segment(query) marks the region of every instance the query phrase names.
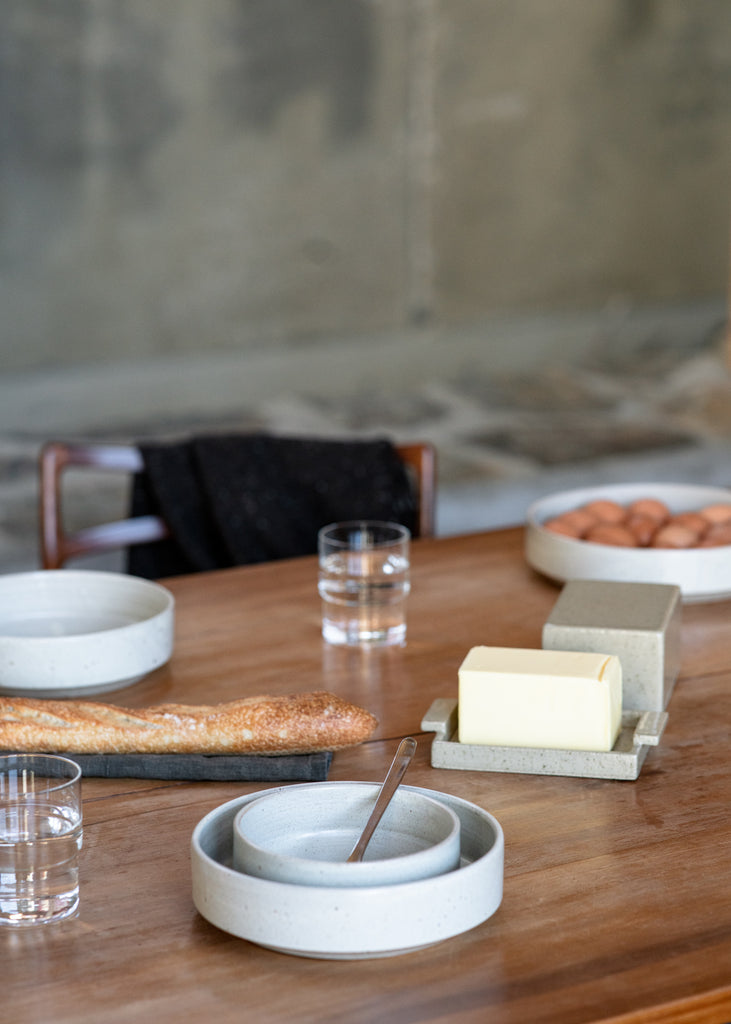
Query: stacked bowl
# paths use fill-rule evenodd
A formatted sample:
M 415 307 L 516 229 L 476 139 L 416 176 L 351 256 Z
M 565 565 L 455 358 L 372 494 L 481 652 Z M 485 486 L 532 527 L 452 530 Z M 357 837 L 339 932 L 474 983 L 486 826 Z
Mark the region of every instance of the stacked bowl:
M 363 782 L 324 782 L 281 787 L 235 799 L 208 814 L 197 826 L 192 837 L 193 899 L 198 911 L 212 923 L 230 933 L 281 952 L 324 959 L 360 959 L 395 955 L 428 946 L 481 924 L 497 910 L 503 895 L 503 834 L 500 825 L 487 811 L 459 798 L 410 786 L 400 786 L 370 841 L 362 862 L 346 861 L 372 810 L 380 785 Z

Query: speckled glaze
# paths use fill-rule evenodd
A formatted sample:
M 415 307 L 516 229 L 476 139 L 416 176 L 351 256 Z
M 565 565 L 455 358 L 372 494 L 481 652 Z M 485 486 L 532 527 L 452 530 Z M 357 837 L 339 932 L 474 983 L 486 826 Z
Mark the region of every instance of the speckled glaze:
M 168 590 L 158 584 L 126 574 L 62 569 L 0 576 L 0 693 L 38 697 L 91 695 L 129 685 L 167 661 L 172 653 L 174 624 L 174 598 Z
M 601 581 L 568 581 L 542 629 L 542 645 L 544 649 L 603 653 L 619 656 L 622 667 L 623 709 L 661 711 L 667 707 L 679 672 L 680 660 L 682 606 L 679 587 L 671 585 Z
M 341 783 L 322 782 L 266 794 L 240 810 L 234 821 L 233 861 L 236 868 L 256 877 L 302 885 L 337 886 L 362 886 L 389 885 L 438 875 L 457 868 L 460 857 L 460 826 L 458 817 L 445 805 L 421 793 L 399 787 L 367 846 L 363 861 L 348 863 L 347 858 L 360 835 L 376 802 L 381 785 L 367 782 Z
M 460 821 L 461 855 L 460 868 L 435 877 L 389 886 L 338 888 L 294 885 L 255 878 L 232 868 L 233 820 L 242 807 L 262 794 L 256 793 L 237 798 L 207 814 L 196 827 L 190 841 L 194 904 L 203 917 L 224 931 L 257 944 L 295 955 L 325 959 L 365 959 L 391 956 L 433 945 L 484 923 L 501 904 L 503 887 L 504 843 L 502 828 L 493 816 L 470 802 L 434 791 L 403 786 L 443 802 L 455 812 Z
M 431 705 L 421 723 L 422 730 L 436 732 L 431 749 L 431 763 L 433 767 L 472 771 L 551 775 L 632 781 L 638 778 L 650 747 L 658 745 L 668 720 L 668 712 L 624 711 L 619 735 L 613 750 L 600 752 L 577 750 L 497 746 L 460 743 L 457 738 L 458 701 L 453 698 L 437 698 Z

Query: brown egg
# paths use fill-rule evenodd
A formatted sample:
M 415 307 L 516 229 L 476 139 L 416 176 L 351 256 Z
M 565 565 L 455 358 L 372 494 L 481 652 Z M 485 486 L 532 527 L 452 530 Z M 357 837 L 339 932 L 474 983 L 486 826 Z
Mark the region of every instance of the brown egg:
M 622 523 L 626 517 L 626 509 L 618 503 L 607 499 L 597 499 L 582 506 L 583 510 L 593 515 L 599 523 Z
M 698 542 L 698 547 L 711 547 L 731 545 L 731 522 L 720 523 L 712 524 Z
M 572 528 L 576 529 L 577 535 L 582 536 L 586 533 L 589 528 L 597 523 L 597 519 L 595 515 L 583 508 L 578 508 L 563 513 L 557 518 Z
M 696 533 L 687 527 L 676 524 L 667 524 L 659 529 L 652 541 L 652 547 L 670 548 L 677 549 L 685 549 L 696 546 L 698 538 Z
M 615 546 L 632 547 L 637 547 L 637 541 L 633 534 L 625 527 L 619 524 L 613 523 L 600 523 L 590 529 L 586 535 L 586 540 L 591 542 Z
M 680 513 L 671 517 L 670 523 L 683 526 L 692 530 L 699 539 L 708 528 L 709 522 L 699 513 L 693 511 Z
M 574 539 L 580 539 L 582 535 L 578 528 L 565 520 L 563 516 L 557 516 L 543 523 L 543 528 L 551 532 Z
M 700 510 L 700 514 L 707 520 L 712 523 L 723 523 L 731 521 L 731 504 L 717 503 L 705 507 Z
M 665 503 L 653 498 L 645 498 L 641 499 L 637 499 L 628 506 L 627 510 L 629 514 L 637 514 L 649 517 L 659 523 L 664 523 L 669 519 L 671 514 L 669 509 Z
M 636 542 L 639 546 L 648 546 L 652 540 L 658 528 L 658 522 L 655 518 L 638 513 L 629 516 L 623 525 L 632 533 L 635 538 Z

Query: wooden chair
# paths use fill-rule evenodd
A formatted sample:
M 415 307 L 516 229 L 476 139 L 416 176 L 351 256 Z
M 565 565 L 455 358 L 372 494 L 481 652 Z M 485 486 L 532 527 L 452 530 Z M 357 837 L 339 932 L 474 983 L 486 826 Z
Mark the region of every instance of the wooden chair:
M 62 568 L 70 558 L 112 550 L 163 539 L 169 535 L 164 521 L 159 516 L 142 516 L 89 527 L 73 532 L 66 532 L 63 521 L 63 474 L 70 468 L 91 468 L 135 474 L 143 469 L 142 455 L 138 447 L 130 445 L 51 442 L 43 445 L 39 460 L 40 482 L 40 503 L 39 508 L 41 563 L 44 569 Z M 433 537 L 436 493 L 436 455 L 434 446 L 427 442 L 395 446 L 412 480 L 417 497 L 417 523 L 414 536 Z

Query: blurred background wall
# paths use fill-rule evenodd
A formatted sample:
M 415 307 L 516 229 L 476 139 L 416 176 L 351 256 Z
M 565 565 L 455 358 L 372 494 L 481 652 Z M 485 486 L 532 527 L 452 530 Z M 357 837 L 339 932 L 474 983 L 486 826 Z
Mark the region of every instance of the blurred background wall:
M 288 352 L 324 342 L 366 360 L 368 337 L 386 334 L 395 347 L 404 332 L 421 335 L 433 366 L 450 365 L 461 331 L 497 317 L 716 302 L 726 294 L 728 262 L 731 71 L 731 4 L 723 0 L 253 0 L 5 0 L 0 7 L 0 200 L 0 352 L 4 371 L 194 353 Z M 489 323 L 482 344 L 470 335 L 463 344 L 491 359 Z M 434 330 L 453 337 L 434 354 Z
M 731 2 L 716 0 L 4 0 L 0 5 L 0 567 L 23 567 L 35 557 L 36 455 L 49 435 L 120 438 L 226 426 L 320 433 L 387 431 L 399 439 L 432 439 L 440 451 L 440 497 L 454 501 L 440 521 L 452 530 L 516 520 L 530 496 L 559 482 L 543 472 L 568 464 L 571 482 L 625 477 L 627 464 L 606 461 L 620 453 L 690 444 L 688 462 L 672 461 L 670 475 L 731 480 L 731 385 L 719 341 L 727 319 L 731 73 Z M 125 501 L 116 490 L 109 500 L 101 483 L 78 497 L 84 515 Z M 453 487 L 476 484 L 475 515 L 465 520 L 466 498 Z M 722 441 L 711 463 L 698 455 L 708 438 Z M 680 375 L 676 359 L 715 356 Z M 590 368 L 588 376 L 556 375 L 561 366 Z M 495 511 L 513 481 L 522 484 L 507 506 Z

